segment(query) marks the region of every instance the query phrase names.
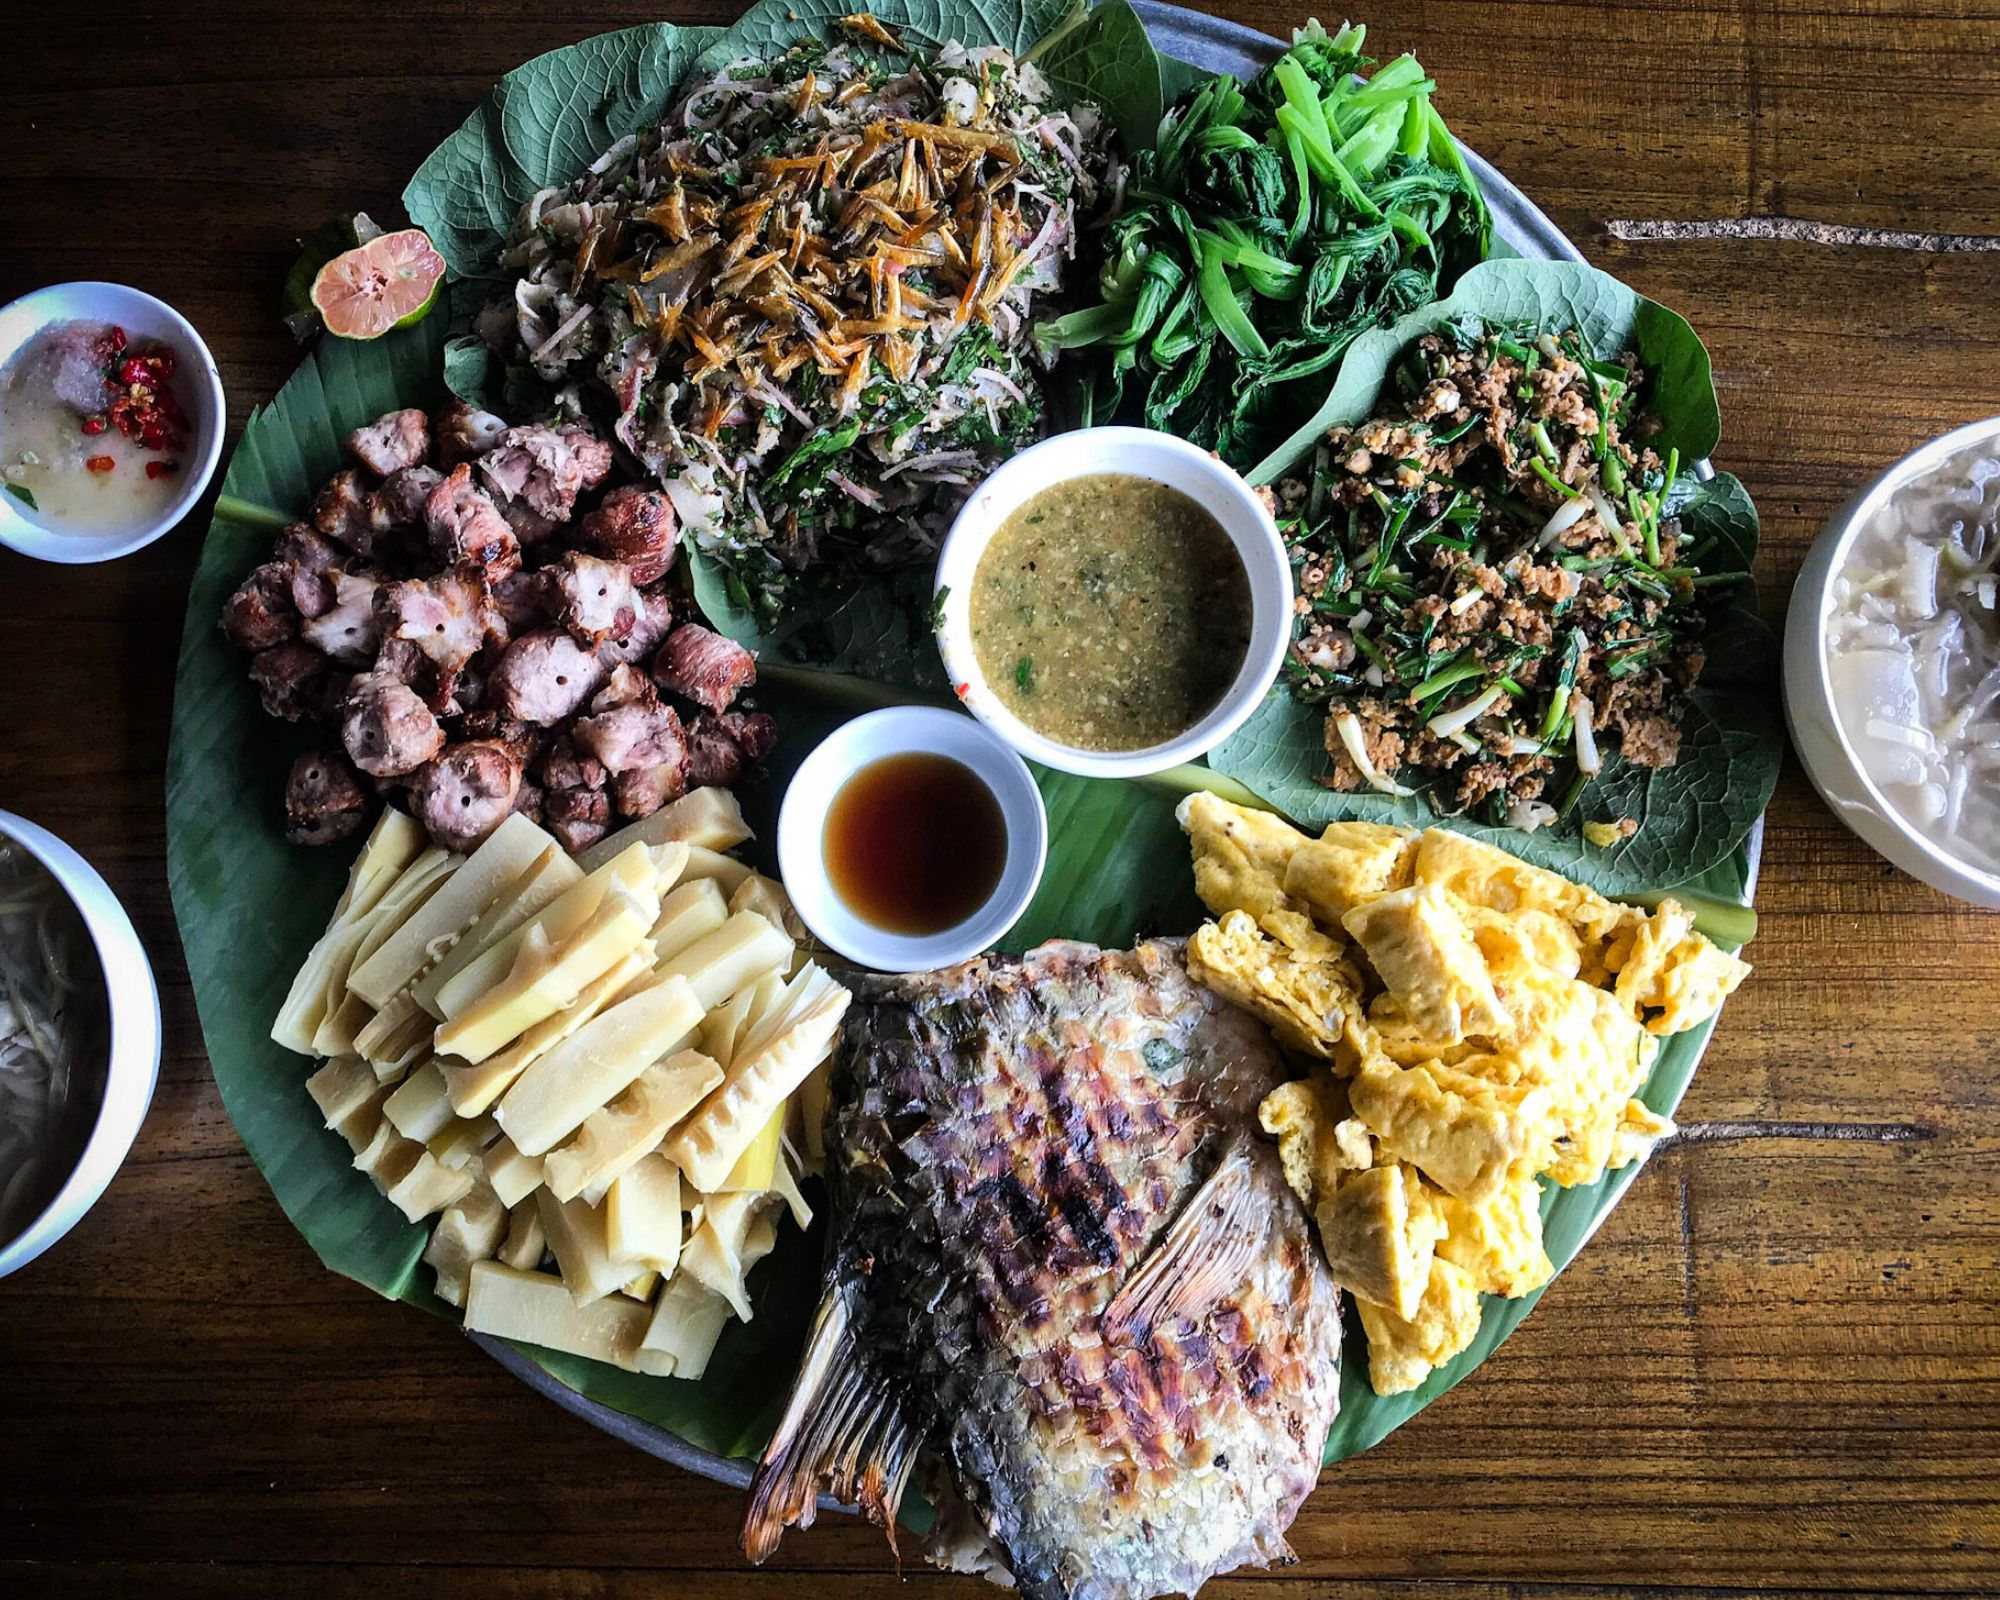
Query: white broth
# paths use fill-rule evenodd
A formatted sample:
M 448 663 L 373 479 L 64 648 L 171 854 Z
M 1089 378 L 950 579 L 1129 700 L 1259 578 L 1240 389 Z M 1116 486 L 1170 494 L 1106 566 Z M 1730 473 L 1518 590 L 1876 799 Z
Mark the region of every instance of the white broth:
M 1829 679 L 1843 729 L 1868 776 L 1909 823 L 1944 849 L 1977 868 L 2000 873 L 2000 613 L 1996 613 L 1996 558 L 2000 558 L 2000 441 L 1990 441 L 1955 455 L 1929 474 L 1898 489 L 1858 532 L 1828 595 L 1827 640 Z
M 75 321 L 52 324 L 33 335 L 0 370 L 0 491 L 10 496 L 13 510 L 55 533 L 116 536 L 153 524 L 180 495 L 191 440 L 171 372 L 163 383 L 120 382 L 128 360 L 152 361 L 170 348 L 155 341 L 130 341 L 114 353 L 102 346 L 110 325 Z

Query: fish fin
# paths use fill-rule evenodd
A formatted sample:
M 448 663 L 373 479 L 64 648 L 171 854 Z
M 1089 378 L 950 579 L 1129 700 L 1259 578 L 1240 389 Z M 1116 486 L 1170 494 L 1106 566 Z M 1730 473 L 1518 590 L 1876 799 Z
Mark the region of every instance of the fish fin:
M 1197 1190 L 1154 1249 L 1108 1303 L 1100 1320 L 1102 1336 L 1110 1343 L 1145 1344 L 1159 1323 L 1178 1316 L 1196 1317 L 1219 1298 L 1240 1286 L 1252 1267 L 1265 1232 L 1256 1214 L 1262 1199 L 1254 1182 L 1253 1155 L 1247 1140 L 1238 1140 L 1227 1150 L 1211 1175 Z
M 787 1526 L 811 1526 L 822 1489 L 841 1502 L 856 1505 L 885 1533 L 900 1564 L 896 1535 L 897 1515 L 922 1439 L 894 1390 L 861 1356 L 853 1339 L 853 1284 L 829 1287 L 817 1312 L 808 1346 L 784 1413 L 752 1479 L 742 1535 L 743 1550 L 754 1564 L 773 1554 Z

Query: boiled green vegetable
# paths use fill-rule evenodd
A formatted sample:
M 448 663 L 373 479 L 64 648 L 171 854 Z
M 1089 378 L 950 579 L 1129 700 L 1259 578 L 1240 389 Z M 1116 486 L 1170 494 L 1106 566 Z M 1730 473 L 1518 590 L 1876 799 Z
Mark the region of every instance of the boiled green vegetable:
M 1041 323 L 1035 337 L 1045 352 L 1088 351 L 1086 421 L 1105 419 L 1127 399 L 1148 425 L 1181 434 L 1247 467 L 1283 438 L 1304 386 L 1329 372 L 1360 333 L 1429 301 L 1486 253 L 1490 225 L 1477 184 L 1429 100 L 1435 84 L 1407 54 L 1362 79 L 1364 29 L 1349 26 L 1330 36 L 1315 23 L 1297 34 L 1291 50 L 1247 86 L 1221 77 L 1190 91 L 1161 124 L 1156 147 L 1137 155 L 1124 214 L 1113 224 L 1100 279 L 1101 302 Z

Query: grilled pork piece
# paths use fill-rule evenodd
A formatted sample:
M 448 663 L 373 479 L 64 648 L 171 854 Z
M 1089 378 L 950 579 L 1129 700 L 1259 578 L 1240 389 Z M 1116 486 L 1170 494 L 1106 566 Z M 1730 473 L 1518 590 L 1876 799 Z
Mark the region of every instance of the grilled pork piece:
M 625 485 L 608 492 L 599 508 L 580 519 L 576 529 L 576 543 L 606 558 L 625 562 L 640 585 L 663 578 L 672 565 L 677 542 L 676 519 L 670 501 L 662 491 Z
M 516 535 L 488 495 L 471 483 L 471 468 L 462 462 L 432 490 L 424 509 L 433 557 L 445 566 L 467 563 L 480 567 L 490 582 L 519 567 L 520 553 Z
M 582 427 L 526 425 L 507 429 L 497 444 L 478 460 L 478 468 L 489 490 L 504 502 L 521 501 L 539 517 L 554 525 L 570 519 L 578 493 L 598 486 L 608 474 L 612 463 L 611 447 Z
M 670 634 L 653 662 L 653 678 L 662 688 L 685 697 L 712 712 L 722 712 L 740 691 L 755 683 L 756 657 L 740 644 L 699 624 L 685 623 Z
M 326 751 L 315 751 L 299 756 L 289 772 L 284 796 L 285 836 L 290 842 L 303 845 L 320 845 L 339 842 L 360 831 L 373 809 L 370 796 L 345 758 Z
M 286 563 L 274 561 L 258 566 L 225 603 L 220 626 L 225 635 L 239 647 L 255 652 L 273 647 L 297 635 L 300 618 L 293 592 L 294 568 Z
M 454 401 L 439 414 L 435 427 L 437 456 L 440 466 L 448 469 L 463 461 L 469 461 L 497 445 L 508 429 L 505 421 L 492 413 L 475 408 L 462 401 Z
M 428 420 L 422 409 L 410 408 L 386 413 L 374 422 L 351 432 L 344 443 L 351 456 L 376 477 L 383 478 L 425 462 L 430 454 L 430 433 Z
M 431 759 L 444 745 L 445 735 L 435 715 L 420 696 L 404 682 L 387 672 L 373 671 L 354 678 L 342 705 L 341 735 L 343 746 L 357 768 L 375 778 L 392 778 L 408 774 Z
M 765 713 L 712 712 L 702 711 L 688 729 L 689 761 L 688 783 L 691 788 L 710 786 L 732 787 L 747 766 L 763 758 L 775 742 L 775 721 Z
M 919 1457 L 933 1458 L 957 1507 L 933 1536 L 933 1559 L 1006 1570 L 1027 1600 L 1130 1600 L 1194 1592 L 1214 1573 L 1289 1558 L 1283 1534 L 1315 1481 L 1339 1392 L 1338 1294 L 1271 1148 L 1251 1135 L 1259 1100 L 1283 1075 L 1264 1029 L 1188 978 L 1177 946 L 1153 942 L 1124 953 L 1059 943 L 925 975 L 860 978 L 835 1062 L 828 1144 L 833 1214 L 825 1292 L 792 1398 L 753 1480 L 743 1539 L 753 1560 L 769 1556 L 787 1525 L 811 1522 L 818 1490 L 858 1504 L 887 1531 Z M 958 1522 L 988 1546 L 972 1556 L 943 1539 Z
M 482 843 L 514 809 L 523 774 L 523 762 L 518 752 L 500 740 L 474 740 L 452 745 L 412 774 L 408 791 L 413 809 L 434 843 L 456 852 L 469 852 Z

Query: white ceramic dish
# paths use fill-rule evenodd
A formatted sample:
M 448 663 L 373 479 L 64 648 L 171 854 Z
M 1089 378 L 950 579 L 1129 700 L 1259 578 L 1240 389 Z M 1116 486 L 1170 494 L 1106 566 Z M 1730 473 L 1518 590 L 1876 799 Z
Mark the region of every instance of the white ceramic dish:
M 896 707 L 873 712 L 846 723 L 825 740 L 802 762 L 786 790 L 776 834 L 781 875 L 798 915 L 821 941 L 856 963 L 883 971 L 916 971 L 954 964 L 987 949 L 1017 921 L 1035 894 L 1047 855 L 1047 818 L 1040 792 L 1022 758 L 981 724 L 954 711 L 936 707 Z M 1007 852 L 997 885 L 983 905 L 962 923 L 939 933 L 920 937 L 887 932 L 856 915 L 835 893 L 824 860 L 824 833 L 831 802 L 850 777 L 879 758 L 917 751 L 932 753 L 961 762 L 989 787 L 1000 807 L 1006 828 Z
M 1811 547 L 1795 582 L 1789 606 L 1784 641 L 1784 700 L 1791 733 L 1809 777 L 1833 811 L 1860 837 L 1893 864 L 1944 893 L 1986 907 L 2000 907 L 2000 877 L 1954 857 L 1903 815 L 1869 778 L 1842 727 L 1833 698 L 1826 652 L 1827 616 L 1832 581 L 1845 564 L 1855 537 L 1900 489 L 1934 471 L 1963 450 L 2000 439 L 2000 416 L 1966 426 L 1933 440 L 1894 464 L 1836 514 Z
M 150 545 L 180 523 L 198 501 L 215 472 L 222 446 L 225 418 L 223 387 L 213 356 L 193 326 L 168 304 L 142 291 L 114 283 L 83 281 L 53 285 L 27 294 L 0 309 L 0 368 L 4 366 L 30 337 L 53 323 L 78 319 L 119 325 L 134 339 L 167 342 L 179 355 L 179 391 L 187 403 L 193 437 L 185 457 L 181 490 L 158 517 L 129 531 L 108 535 L 55 531 L 29 516 L 10 496 L 0 495 L 0 544 L 33 558 L 59 564 L 92 564 L 116 559 Z
M 1241 475 L 1193 444 L 1162 432 L 1132 427 L 1100 427 L 1056 435 L 1012 457 L 984 482 L 958 514 L 941 550 L 936 589 L 941 598 L 938 643 L 949 678 L 965 706 L 1022 754 L 1044 765 L 1085 776 L 1131 778 L 1165 770 L 1205 754 L 1248 718 L 1276 677 L 1291 638 L 1293 589 L 1290 559 L 1270 513 Z M 1174 740 L 1135 750 L 1110 752 L 1086 750 L 1051 740 L 1011 713 L 980 672 L 970 632 L 969 603 L 978 563 L 1001 524 L 1025 501 L 1054 483 L 1106 472 L 1150 478 L 1188 495 L 1211 513 L 1230 538 L 1248 574 L 1252 604 L 1251 638 L 1241 667 L 1225 694 L 1202 720 Z
M 161 1023 L 156 986 L 148 958 L 125 911 L 102 877 L 74 850 L 46 830 L 11 813 L 0 810 L 0 837 L 17 842 L 50 871 L 74 903 L 94 943 L 108 996 L 109 1057 L 102 1101 L 80 1158 L 52 1200 L 18 1237 L 0 1243 L 0 1278 L 33 1261 L 72 1229 L 103 1193 L 133 1143 L 149 1107 L 156 1086 L 161 1044 Z

